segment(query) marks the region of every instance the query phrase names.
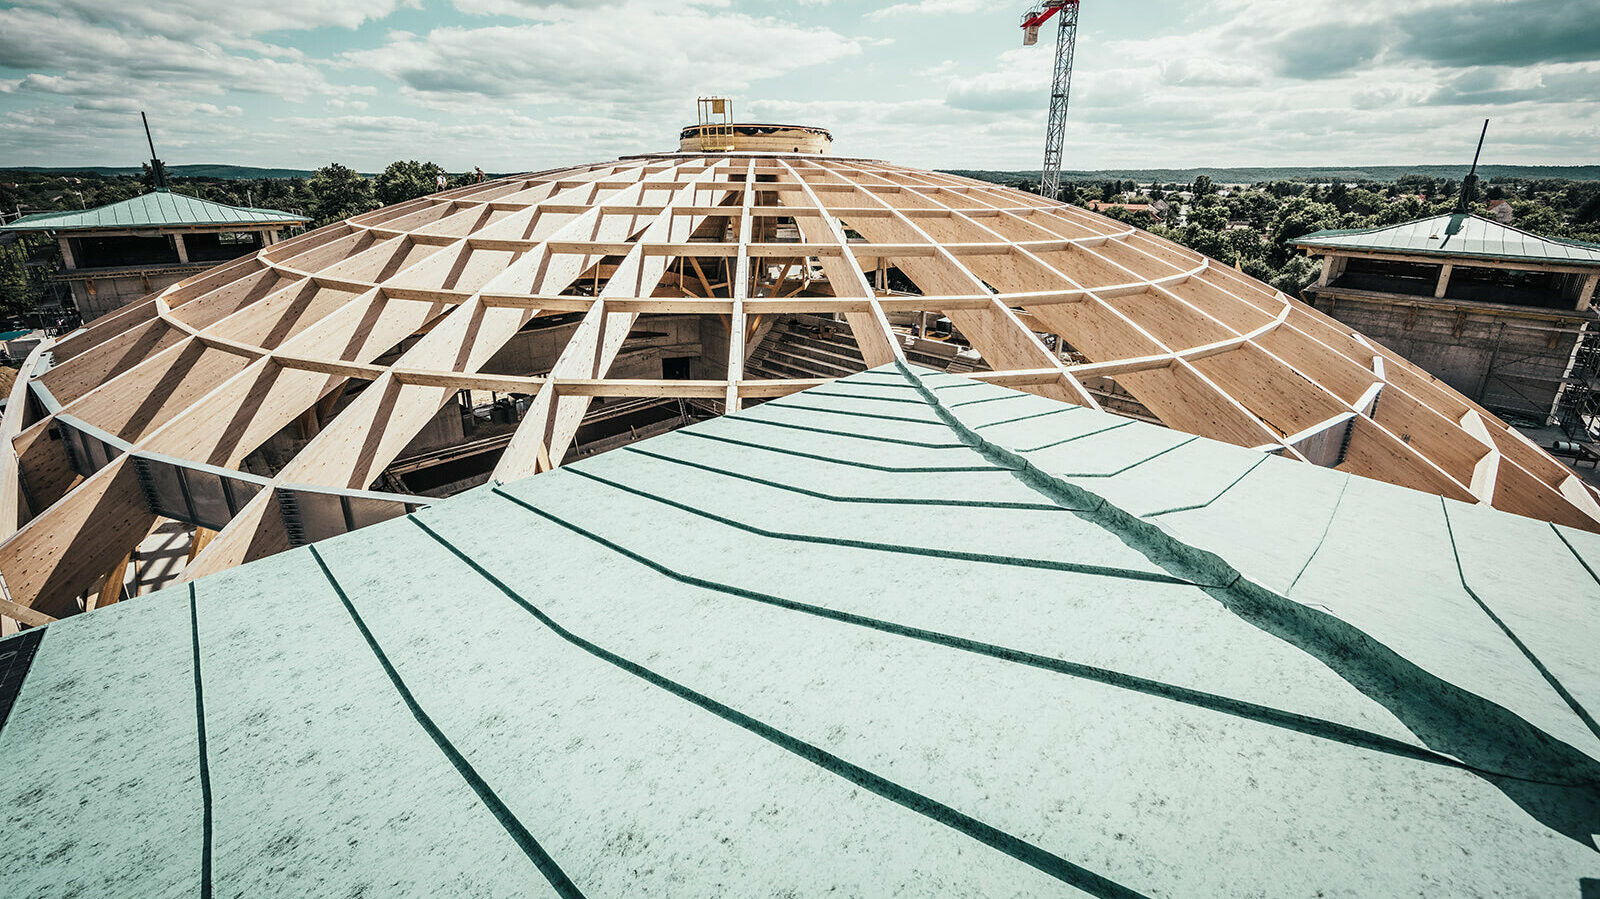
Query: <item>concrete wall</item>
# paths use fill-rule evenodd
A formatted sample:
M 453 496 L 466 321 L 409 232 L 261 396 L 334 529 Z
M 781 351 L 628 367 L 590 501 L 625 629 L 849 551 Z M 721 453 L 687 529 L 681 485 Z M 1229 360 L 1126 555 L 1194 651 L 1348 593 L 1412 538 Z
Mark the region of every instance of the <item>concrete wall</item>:
M 400 459 L 434 449 L 456 445 L 465 441 L 466 437 L 463 424 L 461 406 L 453 400 L 446 403 L 411 441 L 400 454 Z
M 1512 412 L 1541 418 L 1549 414 L 1578 339 L 1579 321 L 1560 322 L 1506 315 L 1392 304 L 1370 299 L 1331 295 L 1312 290 L 1314 306 L 1391 349 L 1490 410 Z
M 71 281 L 70 287 L 74 303 L 85 323 L 114 311 L 151 293 L 165 288 L 185 278 L 193 276 L 195 272 L 186 272 L 179 274 L 151 274 L 146 288 L 146 279 L 136 276 L 93 279 L 94 293 L 90 294 L 88 284 L 83 281 Z

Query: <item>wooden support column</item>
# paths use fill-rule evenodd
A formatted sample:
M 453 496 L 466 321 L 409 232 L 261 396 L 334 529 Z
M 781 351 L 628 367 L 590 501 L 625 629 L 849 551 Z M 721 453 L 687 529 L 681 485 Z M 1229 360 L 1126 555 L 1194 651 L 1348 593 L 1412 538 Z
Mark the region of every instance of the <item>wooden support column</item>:
M 755 179 L 754 158 L 747 165 L 738 240 L 739 248 L 731 294 L 733 305 L 729 321 L 729 349 L 726 364 L 727 386 L 724 403 L 725 414 L 737 412 L 742 408 L 737 385 L 743 377 L 747 335 L 744 301 L 749 298 L 750 278 L 750 265 L 749 246 L 752 237 L 753 219 L 752 213 L 755 195 Z
M 1327 286 L 1341 275 L 1345 269 L 1349 260 L 1348 256 L 1334 255 L 1330 254 L 1322 257 L 1322 269 L 1316 284 L 1323 287 Z
M 63 268 L 67 270 L 75 270 L 78 266 L 71 245 L 69 236 L 61 235 L 58 239 L 63 261 Z
M 1597 293 L 1597 286 L 1600 286 L 1600 272 L 1588 274 L 1579 290 L 1575 308 L 1579 311 L 1585 311 L 1591 308 Z
M 1434 294 L 1435 298 L 1443 298 L 1446 294 L 1453 269 L 1453 264 L 1449 263 L 1445 263 L 1441 267 L 1440 273 Z
M 107 574 L 97 594 L 91 593 L 86 611 L 118 603 L 123 597 L 128 568 L 132 560 L 132 551 L 121 559 Z
M 175 232 L 172 236 L 174 244 L 180 263 L 187 264 L 190 262 L 186 245 L 183 234 Z

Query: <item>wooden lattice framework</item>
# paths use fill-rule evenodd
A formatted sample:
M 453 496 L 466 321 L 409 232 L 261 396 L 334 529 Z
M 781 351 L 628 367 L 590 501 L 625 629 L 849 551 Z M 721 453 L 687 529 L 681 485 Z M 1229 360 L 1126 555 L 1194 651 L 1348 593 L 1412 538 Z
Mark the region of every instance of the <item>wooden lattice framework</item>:
M 156 521 L 132 454 L 227 470 L 295 420 L 313 419 L 316 434 L 268 486 L 365 491 L 458 389 L 529 393 L 535 400 L 495 470 L 502 481 L 559 466 L 593 396 L 701 397 L 738 409 L 747 399 L 787 395 L 819 381 L 746 379 L 747 320 L 788 311 L 844 315 L 869 366 L 904 357 L 890 314 L 923 310 L 947 316 L 994 370 L 975 377 L 1098 408 L 1086 381 L 1110 378 L 1169 427 L 1560 524 L 1600 530 L 1600 503 L 1569 471 L 1498 419 L 1391 352 L 1284 294 L 1190 250 L 1091 212 L 992 184 L 874 161 L 809 155 L 672 153 L 525 175 L 464 187 L 379 210 L 305 234 L 178 284 L 105 317 L 50 347 L 53 364 L 27 367 L 5 422 L 8 452 L 0 453 L 0 559 L 10 616 L 28 623 L 72 612 L 77 598 L 126 556 Z M 731 346 L 724 380 L 621 380 L 606 375 L 637 317 L 652 312 L 728 316 Z M 197 553 L 189 577 L 221 570 L 288 547 L 275 490 L 261 489 Z M 582 320 L 548 376 L 512 377 L 483 373 L 488 359 L 537 315 L 582 312 Z M 75 474 L 60 431 L 84 422 L 128 448 L 86 476 Z M 328 413 L 351 382 L 367 384 L 337 415 Z M 916 286 L 916 292 L 886 290 L 890 270 Z M 1050 349 L 1040 335 L 1058 335 L 1072 356 Z M 405 349 L 390 366 L 372 362 L 398 345 Z

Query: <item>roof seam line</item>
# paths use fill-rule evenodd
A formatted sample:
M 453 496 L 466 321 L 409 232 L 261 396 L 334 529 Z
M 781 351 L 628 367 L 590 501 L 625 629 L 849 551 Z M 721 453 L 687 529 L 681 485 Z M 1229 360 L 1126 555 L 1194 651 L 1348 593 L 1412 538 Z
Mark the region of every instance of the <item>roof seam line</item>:
M 196 584 L 191 580 L 188 585 L 192 654 L 193 678 L 197 735 L 198 774 L 202 806 L 202 839 L 199 892 L 202 899 L 211 899 L 213 892 L 213 795 L 211 786 L 204 700 L 197 604 Z
M 1294 578 L 1284 592 L 1286 596 L 1293 592 L 1295 586 L 1315 559 L 1324 544 L 1336 518 L 1350 481 L 1348 475 L 1340 486 L 1340 492 L 1330 512 L 1316 546 L 1297 572 Z
M 777 489 L 801 494 L 832 502 L 898 505 L 948 506 L 1019 510 L 1064 511 L 1058 505 L 1042 503 L 1002 502 L 980 500 L 934 499 L 899 497 L 872 497 L 835 495 L 718 468 L 660 454 L 626 445 L 622 450 L 666 462 L 693 468 L 720 476 L 743 480 Z
M 940 444 L 906 440 L 813 427 L 748 416 L 726 416 L 729 420 L 829 435 L 853 439 L 930 449 L 961 449 L 965 447 L 961 444 Z
M 1496 626 L 1505 635 L 1570 709 L 1596 737 L 1600 739 L 1600 725 L 1584 706 L 1544 664 L 1538 657 L 1490 607 L 1469 584 L 1455 539 L 1446 500 L 1440 496 L 1440 507 L 1462 588 L 1473 601 Z
M 1180 540 L 1152 522 L 1145 521 L 1087 489 L 1044 472 L 1013 451 L 987 441 L 939 403 L 931 391 L 923 390 L 938 413 L 973 451 L 996 464 L 1021 459 L 1022 467 L 1013 475 L 1041 494 L 1065 502 L 1068 497 L 1100 500 L 1094 508 L 1077 514 L 1101 527 L 1166 570 L 1187 575 L 1193 580 L 1223 580 L 1227 585 L 1200 587 L 1241 620 L 1317 659 L 1365 696 L 1386 708 L 1429 747 L 1455 755 L 1533 817 L 1561 833 L 1571 835 L 1573 828 L 1560 811 L 1543 801 L 1532 801 L 1517 791 L 1506 791 L 1496 778 L 1515 777 L 1519 780 L 1592 790 L 1600 786 L 1600 762 L 1556 738 L 1509 709 L 1440 678 L 1343 619 L 1299 603 L 1248 578 L 1215 553 Z M 902 366 L 902 374 L 913 383 L 921 383 L 914 373 Z M 1517 775 L 1493 773 L 1517 770 Z
M 1192 435 L 1190 438 L 1159 451 L 1151 455 L 1128 464 L 1119 469 L 1110 472 L 1054 473 L 1055 478 L 1111 478 L 1116 477 L 1175 450 L 1179 449 L 1201 438 Z
M 853 460 L 849 460 L 808 453 L 798 450 L 755 443 L 685 429 L 676 433 L 695 438 L 709 440 L 828 463 L 899 474 L 953 473 L 962 472 L 987 472 L 993 470 L 993 466 L 943 466 L 903 467 L 887 466 Z M 933 449 L 959 449 L 954 446 L 940 446 Z
M 770 401 L 762 405 L 777 408 L 792 409 L 829 414 L 917 424 L 938 427 L 941 423 L 935 420 L 918 419 L 898 416 L 869 413 L 789 403 L 778 401 Z M 918 406 L 925 406 L 925 403 L 917 402 Z
M 811 396 L 821 396 L 855 400 L 912 404 L 925 407 L 925 402 L 919 398 L 915 399 L 832 392 L 818 388 L 812 388 L 804 392 Z M 779 403 L 779 407 L 812 408 L 810 407 L 796 407 L 789 404 Z
M 1453 768 L 1468 768 L 1465 764 L 1451 756 L 1350 725 L 1111 669 L 823 606 L 808 603 L 687 574 L 627 548 L 497 488 L 493 492 L 508 501 L 590 541 L 680 583 L 832 621 L 915 640 L 1161 698 L 1348 745 Z
M 1550 527 L 1567 548 L 1576 560 L 1599 585 L 1600 583 L 1600 574 L 1581 556 L 1568 538 L 1552 521 Z
M 1199 586 L 1205 586 L 1165 572 L 1150 572 L 1107 566 L 981 553 L 970 553 L 899 544 L 773 531 L 700 509 L 578 469 L 570 469 L 570 473 L 605 485 L 617 490 L 743 531 L 771 539 L 836 546 L 890 553 L 896 553 L 1027 568 L 1060 571 L 1125 579 Z
M 1142 516 L 1147 519 L 1163 515 L 1205 508 L 1220 499 L 1252 473 L 1269 458 L 1271 454 L 1263 454 L 1241 474 L 1214 496 L 1202 503 L 1186 506 L 1181 506 L 1154 512 L 1146 513 Z
M 1136 423 L 1132 418 L 1108 426 L 1034 447 L 1016 450 L 1020 454 L 1027 454 L 1045 450 L 1121 428 L 1130 426 Z
M 1064 407 L 1003 420 L 973 426 L 973 430 L 978 430 L 1059 414 L 1070 412 L 1081 409 L 1088 408 L 1080 405 L 1065 405 Z
M 988 397 L 975 400 L 968 400 L 957 403 L 950 404 L 951 408 L 1005 400 L 1012 400 L 1022 398 L 1028 394 L 1021 393 L 1007 393 L 1000 396 Z
M 512 839 L 539 870 L 557 893 L 565 899 L 583 899 L 584 895 L 496 793 L 425 711 L 405 683 L 316 547 L 310 544 L 308 550 L 401 699 L 415 719 Z
M 1143 895 L 926 795 L 917 792 L 680 683 L 571 632 L 413 515 L 407 518 L 561 639 L 629 674 L 686 701 L 826 771 L 905 808 L 918 813 L 1062 881 L 1106 899 Z M 522 503 L 495 487 L 493 492 L 559 524 L 563 523 L 535 507 Z

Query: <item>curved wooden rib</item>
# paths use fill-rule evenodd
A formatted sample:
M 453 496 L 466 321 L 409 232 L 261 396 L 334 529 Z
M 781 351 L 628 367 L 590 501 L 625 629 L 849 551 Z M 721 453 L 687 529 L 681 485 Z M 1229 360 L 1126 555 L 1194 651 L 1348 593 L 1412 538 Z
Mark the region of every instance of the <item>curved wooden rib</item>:
M 746 398 L 781 396 L 820 383 L 817 379 L 751 380 L 743 373 L 747 317 L 806 312 L 843 314 L 870 364 L 904 357 L 888 314 L 928 311 L 948 316 L 994 370 L 975 377 L 1093 406 L 1086 382 L 1110 377 L 1168 426 L 1574 527 L 1600 531 L 1597 496 L 1520 434 L 1394 354 L 1283 294 L 1185 248 L 1087 211 L 986 183 L 867 160 L 664 154 L 505 178 L 412 200 L 295 237 L 196 276 L 92 323 L 53 345 L 54 368 L 25 378 L 60 401 L 60 413 L 95 426 L 137 450 L 228 469 L 311 409 L 327 411 L 351 379 L 368 384 L 301 449 L 272 483 L 360 489 L 372 482 L 457 389 L 532 394 L 535 402 L 495 473 L 513 478 L 558 465 L 592 396 L 711 397 L 736 410 Z M 132 468 L 118 459 L 74 485 L 58 441 L 45 439 L 56 413 L 34 422 L 14 400 L 0 466 L 0 569 L 15 608 L 57 615 L 149 529 Z M 663 313 L 726 316 L 731 336 L 725 378 L 693 381 L 618 379 L 607 372 L 638 315 Z M 286 545 L 271 490 L 263 490 L 193 559 L 192 574 L 219 570 Z M 583 317 L 550 375 L 484 374 L 487 360 L 535 315 L 582 313 Z M 755 260 L 814 260 L 824 279 L 780 297 L 752 291 Z M 890 294 L 871 285 L 878 269 L 897 268 L 922 295 Z M 611 277 L 595 296 L 571 290 L 606 258 Z M 1056 333 L 1086 361 L 1068 365 L 1039 335 Z M 712 285 L 700 260 L 726 259 L 729 284 Z M 800 242 L 772 240 L 777 220 L 792 220 Z M 29 499 L 44 509 L 20 509 L 20 477 L 29 478 Z M 393 365 L 375 361 L 418 334 Z

